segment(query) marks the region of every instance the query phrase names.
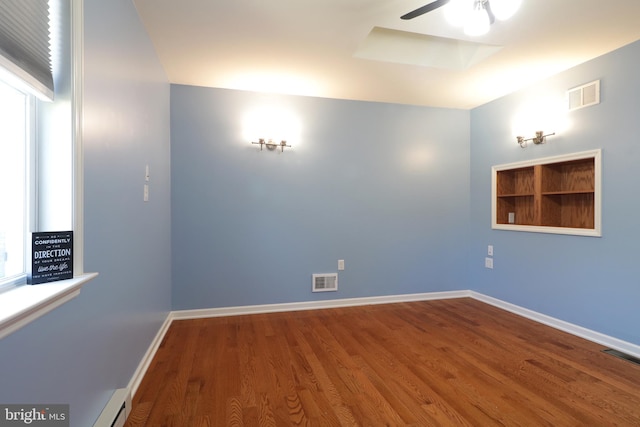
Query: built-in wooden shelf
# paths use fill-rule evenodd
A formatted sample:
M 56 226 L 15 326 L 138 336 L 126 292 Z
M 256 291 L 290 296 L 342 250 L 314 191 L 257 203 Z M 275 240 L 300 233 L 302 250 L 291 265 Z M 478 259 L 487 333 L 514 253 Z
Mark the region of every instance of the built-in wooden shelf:
M 492 169 L 492 227 L 496 229 L 596 236 L 601 236 L 600 182 L 601 172 L 601 150 L 584 152 L 495 166 Z

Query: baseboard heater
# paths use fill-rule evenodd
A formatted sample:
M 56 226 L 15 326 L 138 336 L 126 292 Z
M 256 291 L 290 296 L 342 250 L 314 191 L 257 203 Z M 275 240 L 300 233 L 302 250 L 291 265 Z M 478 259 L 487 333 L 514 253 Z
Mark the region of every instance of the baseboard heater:
M 131 409 L 131 397 L 129 389 L 116 389 L 112 396 L 94 425 L 94 427 L 123 427 L 126 421 L 128 414 Z
M 631 362 L 635 364 L 640 365 L 640 359 L 635 357 L 613 349 L 606 349 L 602 351 L 613 356 L 614 356 L 627 361 Z

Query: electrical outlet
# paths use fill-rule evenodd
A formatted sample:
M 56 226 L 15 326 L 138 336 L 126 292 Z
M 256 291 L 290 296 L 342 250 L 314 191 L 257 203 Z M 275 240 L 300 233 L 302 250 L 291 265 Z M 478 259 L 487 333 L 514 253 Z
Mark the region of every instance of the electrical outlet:
M 493 258 L 486 257 L 485 260 L 485 267 L 489 269 L 493 269 Z
M 345 269 L 345 264 L 344 260 L 338 260 L 338 270 L 341 271 Z

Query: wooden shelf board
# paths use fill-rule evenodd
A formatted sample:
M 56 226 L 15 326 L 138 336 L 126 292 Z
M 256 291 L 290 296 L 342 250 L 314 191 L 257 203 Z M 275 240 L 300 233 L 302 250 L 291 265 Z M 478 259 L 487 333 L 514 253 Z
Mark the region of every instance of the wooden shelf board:
M 593 194 L 595 190 L 574 190 L 570 191 L 547 191 L 540 193 L 543 195 L 562 195 L 583 194 Z M 500 197 L 504 197 L 502 196 L 497 196 Z
M 534 193 L 532 192 L 530 193 L 523 193 L 505 194 L 501 194 L 496 197 L 502 198 L 515 197 L 529 197 L 534 196 Z

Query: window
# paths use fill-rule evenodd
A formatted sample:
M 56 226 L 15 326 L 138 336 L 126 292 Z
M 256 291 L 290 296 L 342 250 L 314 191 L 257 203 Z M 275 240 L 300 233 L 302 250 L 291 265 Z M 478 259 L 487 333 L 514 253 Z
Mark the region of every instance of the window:
M 84 284 L 96 277 L 98 273 L 83 273 L 82 122 L 82 78 L 83 0 L 0 0 L 0 76 L 0 117 L 0 256 L 0 339 L 77 296 Z M 59 231 L 74 230 L 74 278 L 35 286 L 15 286 L 25 282 L 25 259 L 31 250 L 29 231 Z M 15 40 L 23 40 L 31 49 L 36 34 L 40 35 L 50 19 L 52 29 L 51 40 L 51 64 L 43 65 L 39 60 L 49 55 L 36 53 L 33 61 L 21 61 L 31 53 L 15 49 L 26 45 Z M 49 35 L 45 33 L 46 44 L 49 45 Z M 55 87 L 55 102 L 41 101 L 54 98 Z M 26 70 L 19 67 L 27 64 Z
M 36 213 L 35 160 L 37 156 L 33 140 L 35 134 L 35 97 L 53 102 L 54 88 L 52 69 L 51 42 L 57 41 L 59 37 L 51 31 L 52 11 L 50 0 L 24 0 L 20 1 L 0 2 L 0 87 L 0 215 L 0 292 L 14 285 L 26 282 L 27 266 L 26 258 L 30 250 L 29 233 L 35 230 L 33 222 Z
M 0 80 L 0 183 L 2 190 L 1 194 L 0 225 L 0 291 L 11 285 L 26 282 L 26 269 L 25 254 L 28 247 L 26 238 L 31 230 L 31 207 L 34 193 L 31 188 L 31 146 L 31 96 L 16 89 Z

